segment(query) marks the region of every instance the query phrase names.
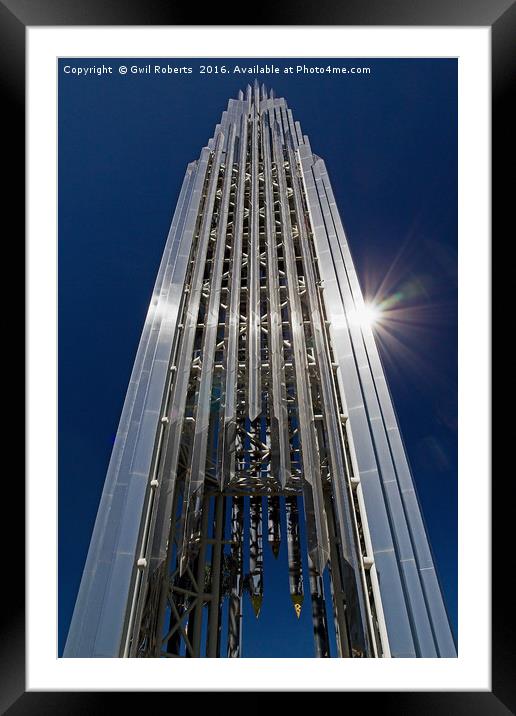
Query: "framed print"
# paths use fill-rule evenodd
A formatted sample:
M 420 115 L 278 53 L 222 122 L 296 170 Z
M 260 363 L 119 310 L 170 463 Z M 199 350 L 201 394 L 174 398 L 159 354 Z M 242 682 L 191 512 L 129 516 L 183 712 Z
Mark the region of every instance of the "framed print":
M 491 517 L 490 446 L 489 317 L 490 212 L 504 211 L 504 186 L 493 173 L 494 200 L 490 206 L 490 92 L 492 96 L 493 160 L 504 153 L 514 8 L 509 1 L 486 9 L 397 4 L 391 12 L 364 7 L 338 12 L 324 5 L 301 25 L 189 25 L 168 10 L 131 3 L 124 11 L 64 4 L 31 8 L 13 1 L 2 5 L 4 45 L 12 53 L 5 82 L 20 143 L 20 89 L 26 76 L 28 345 L 26 614 L 12 612 L 4 634 L 10 649 L 2 689 L 8 713 L 98 710 L 98 691 L 349 691 L 358 699 L 379 692 L 391 711 L 507 713 L 514 705 L 508 668 L 512 654 L 495 557 L 504 519 Z M 312 657 L 385 657 L 325 660 Z

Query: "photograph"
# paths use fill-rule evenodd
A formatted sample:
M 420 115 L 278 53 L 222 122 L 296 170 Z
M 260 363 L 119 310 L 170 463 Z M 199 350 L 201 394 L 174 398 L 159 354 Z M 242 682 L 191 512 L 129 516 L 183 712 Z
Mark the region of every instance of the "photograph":
M 458 612 L 458 147 L 458 57 L 143 57 L 61 56 L 57 59 L 58 563 L 58 658 L 172 658 L 311 659 L 316 658 L 455 659 L 462 654 Z
M 4 615 L 0 714 L 102 714 L 128 694 L 133 703 L 158 694 L 172 704 L 177 693 L 334 692 L 361 708 L 379 705 L 384 714 L 506 716 L 516 713 L 511 593 L 507 588 L 508 500 L 501 472 L 493 470 L 492 375 L 492 313 L 492 248 L 506 229 L 513 185 L 502 178 L 514 139 L 511 109 L 516 2 L 400 0 L 393 5 L 369 2 L 278 8 L 267 24 L 229 23 L 220 8 L 199 11 L 169 3 L 0 0 L 0 40 L 5 57 L 0 74 L 12 160 L 4 200 L 11 216 L 25 214 L 26 436 L 24 491 L 7 499 L 10 606 Z

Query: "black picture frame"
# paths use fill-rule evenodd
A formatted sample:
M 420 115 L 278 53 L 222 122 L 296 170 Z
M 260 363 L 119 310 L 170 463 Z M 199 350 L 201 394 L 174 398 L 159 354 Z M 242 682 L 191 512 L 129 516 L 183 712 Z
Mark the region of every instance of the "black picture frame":
M 503 168 L 509 165 L 516 117 L 510 107 L 511 89 L 515 76 L 516 5 L 513 0 L 353 0 L 338 4 L 328 0 L 294 6 L 293 0 L 288 0 L 268 8 L 267 3 L 257 4 L 253 22 L 239 14 L 240 24 L 308 25 L 483 26 L 491 28 L 492 48 L 492 197 L 493 235 L 500 234 L 510 211 L 514 202 L 512 183 L 504 178 Z M 104 2 L 100 0 L 0 0 L 0 46 L 3 56 L 0 68 L 0 86 L 4 96 L 5 137 L 12 154 L 9 171 L 5 205 L 17 220 L 16 226 L 20 231 L 24 214 L 25 157 L 25 46 L 26 28 L 35 26 L 156 25 L 194 25 L 200 11 L 194 7 L 190 10 L 165 0 L 132 0 Z M 346 694 L 345 708 L 350 709 L 350 699 L 360 699 L 361 708 L 373 706 L 372 699 L 377 701 L 383 713 L 410 714 L 488 714 L 494 716 L 516 712 L 514 648 L 514 608 L 507 585 L 507 552 L 513 553 L 506 535 L 509 518 L 505 511 L 510 509 L 500 478 L 492 483 L 492 690 L 488 692 L 354 692 Z M 113 706 L 112 693 L 25 691 L 25 616 L 24 571 L 20 558 L 24 543 L 24 499 L 17 484 L 16 501 L 19 513 L 9 529 L 9 539 L 2 542 L 12 556 L 14 551 L 9 545 L 16 544 L 16 558 L 9 559 L 9 577 L 4 567 L 4 596 L 8 594 L 8 608 L 3 610 L 0 680 L 0 710 L 12 716 L 23 714 L 76 714 L 104 712 Z M 229 24 L 223 19 L 233 17 L 227 4 L 223 14 L 217 4 L 203 9 L 204 25 Z M 140 699 L 140 694 L 131 694 L 133 708 Z

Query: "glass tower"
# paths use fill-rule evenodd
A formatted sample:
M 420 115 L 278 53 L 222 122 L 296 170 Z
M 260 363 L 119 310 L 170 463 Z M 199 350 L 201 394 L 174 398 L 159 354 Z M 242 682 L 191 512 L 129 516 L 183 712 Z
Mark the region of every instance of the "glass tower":
M 315 657 L 454 657 L 456 650 L 403 443 L 372 330 L 361 318 L 366 310 L 324 161 L 314 154 L 285 100 L 255 84 L 230 102 L 205 149 L 187 168 L 135 360 L 64 653 L 65 657 L 245 657 L 242 599 L 249 599 L 257 617 L 264 598 L 275 599 L 264 591 L 264 549 L 285 560 L 285 584 L 298 617 L 302 608 L 311 608 Z

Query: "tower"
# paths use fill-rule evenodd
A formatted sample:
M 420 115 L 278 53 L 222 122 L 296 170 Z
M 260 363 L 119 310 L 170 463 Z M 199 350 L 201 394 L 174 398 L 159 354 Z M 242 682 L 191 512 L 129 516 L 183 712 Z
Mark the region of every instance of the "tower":
M 243 599 L 249 599 L 258 618 L 266 592 L 264 549 L 285 558 L 285 584 L 296 614 L 311 609 L 316 657 L 449 657 L 456 652 L 404 447 L 372 331 L 361 319 L 364 303 L 325 165 L 313 152 L 287 104 L 256 84 L 230 101 L 206 148 L 187 168 L 133 368 L 64 654 L 70 657 L 242 657 Z

